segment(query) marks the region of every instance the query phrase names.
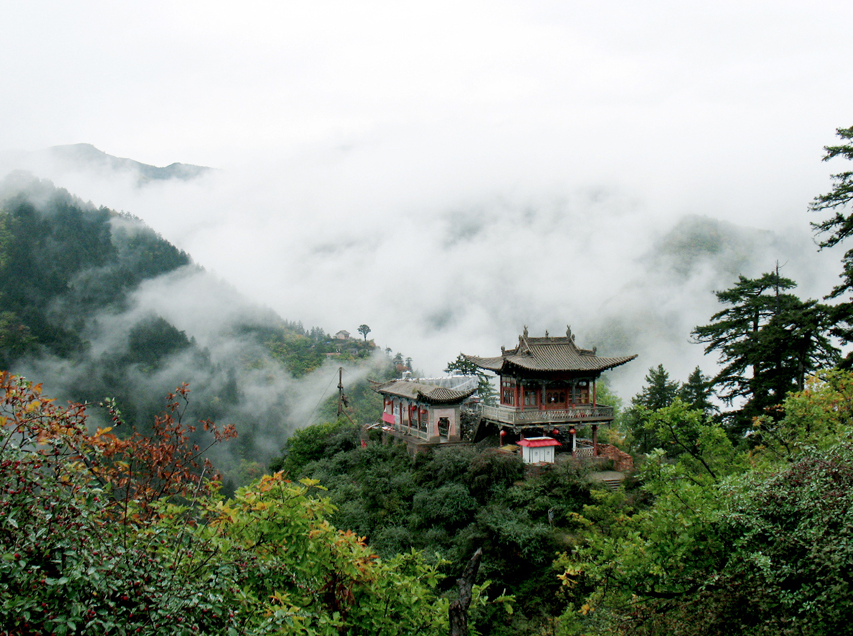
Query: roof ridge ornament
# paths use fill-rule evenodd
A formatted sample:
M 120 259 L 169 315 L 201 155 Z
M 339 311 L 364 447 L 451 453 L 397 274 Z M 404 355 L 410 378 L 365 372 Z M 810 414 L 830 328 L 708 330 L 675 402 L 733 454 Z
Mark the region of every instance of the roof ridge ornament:
M 517 349 L 518 353 L 522 354 L 533 355 L 532 354 L 528 340 L 528 328 L 526 324 L 524 327 L 523 334 L 519 336 L 519 345 Z
M 523 377 L 542 379 L 541 373 L 560 372 L 582 373 L 584 377 L 591 374 L 597 374 L 622 365 L 636 358 L 637 355 L 613 357 L 597 357 L 597 348 L 581 348 L 575 343 L 576 337 L 572 332 L 571 325 L 566 325 L 566 336 L 551 336 L 550 332 L 542 331 L 548 336 L 542 337 L 530 337 L 529 327 L 525 326 L 527 339 L 523 331 L 518 337 L 518 344 L 514 347 L 501 347 L 500 357 L 481 358 L 476 356 L 465 356 L 478 367 L 504 376 Z

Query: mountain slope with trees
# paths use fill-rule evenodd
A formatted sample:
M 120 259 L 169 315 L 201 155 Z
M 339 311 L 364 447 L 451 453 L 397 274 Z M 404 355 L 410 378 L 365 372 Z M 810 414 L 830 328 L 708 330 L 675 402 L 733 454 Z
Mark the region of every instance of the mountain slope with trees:
M 195 388 L 191 412 L 198 419 L 214 418 L 236 423 L 242 432 L 229 461 L 254 463 L 257 473 L 292 431 L 320 413 L 309 408 L 299 386 L 314 372 L 328 373 L 330 381 L 339 365 L 346 366 L 362 383 L 351 390 L 359 407 L 368 394 L 363 377 L 370 368 L 380 377 L 388 373 L 392 363 L 384 356 L 374 356 L 372 343 L 358 339 L 342 344 L 319 328 L 306 329 L 246 302 L 232 289 L 210 276 L 187 255 L 130 215 L 85 203 L 65 191 L 24 173 L 12 173 L 0 186 L 0 367 L 38 378 L 64 399 L 92 403 L 115 397 L 125 419 L 144 430 L 161 406 L 155 397 L 186 381 Z M 371 406 L 362 406 L 357 416 L 365 417 Z
M 184 422 L 187 392 L 179 387 L 150 437 L 117 438 L 109 428 L 89 433 L 83 405 L 59 408 L 43 395 L 40 387 L 2 371 L 0 381 L 0 509 L 0 623 L 7 634 L 283 634 L 424 634 L 438 636 L 448 633 L 448 601 L 436 592 L 442 576 L 416 552 L 381 561 L 354 533 L 338 531 L 327 520 L 333 508 L 315 481 L 287 481 L 282 474 L 264 476 L 227 499 L 220 496 L 215 476 L 209 469 L 199 472 L 193 449 L 181 443 L 191 431 Z M 206 425 L 212 443 L 226 442 L 230 433 Z M 474 608 L 484 605 L 479 586 L 474 588 Z M 25 440 L 39 440 L 36 449 Z
M 849 632 L 851 574 L 853 570 L 852 525 L 853 431 L 853 376 L 847 371 L 833 368 L 841 359 L 831 335 L 849 345 L 849 271 L 850 251 L 842 257 L 842 283 L 827 295 L 834 305 L 801 300 L 791 293 L 796 284 L 774 272 L 752 279 L 741 276 L 732 288 L 716 293 L 724 308 L 693 332 L 708 354 L 719 353 L 723 367 L 708 383 L 700 374 L 688 383 L 719 393 L 730 410 L 719 414 L 700 402 L 685 402 L 695 390 L 680 392 L 661 365 L 649 371 L 647 388 L 633 400 L 634 419 L 627 418 L 634 439 L 646 441 L 639 477 L 645 504 L 637 507 L 618 492 L 587 507 L 577 521 L 586 531 L 582 545 L 559 558 L 564 587 L 591 589 L 581 603 L 570 604 L 560 621 L 560 634 L 784 634 L 826 635 Z M 828 234 L 820 248 L 832 247 L 850 236 L 851 218 L 843 213 L 850 203 L 850 172 L 835 174 L 833 191 L 814 200 L 812 211 L 833 211 L 830 219 L 812 225 L 818 234 Z M 827 147 L 826 159 L 853 157 L 849 144 Z M 837 130 L 844 141 L 851 139 L 851 129 Z

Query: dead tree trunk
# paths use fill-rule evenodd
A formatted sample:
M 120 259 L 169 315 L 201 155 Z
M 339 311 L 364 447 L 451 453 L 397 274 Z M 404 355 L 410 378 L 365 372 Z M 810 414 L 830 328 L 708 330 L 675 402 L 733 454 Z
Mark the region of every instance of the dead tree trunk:
M 457 579 L 457 584 L 459 592 L 459 598 L 451 603 L 449 607 L 450 636 L 468 636 L 468 610 L 472 600 L 472 591 L 483 550 L 479 547 L 469 562 L 461 578 Z

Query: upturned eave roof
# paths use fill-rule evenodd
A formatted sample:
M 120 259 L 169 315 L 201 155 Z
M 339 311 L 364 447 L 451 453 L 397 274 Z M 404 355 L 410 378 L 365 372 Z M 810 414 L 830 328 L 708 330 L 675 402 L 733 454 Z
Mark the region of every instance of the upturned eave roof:
M 576 344 L 569 328 L 565 337 L 552 337 L 548 335 L 544 337 L 529 337 L 526 331 L 520 336 L 518 345 L 512 350 L 502 349 L 502 355 L 495 357 L 482 357 L 463 354 L 466 359 L 479 367 L 503 375 L 510 375 L 515 371 L 522 370 L 528 372 L 601 372 L 621 365 L 635 359 L 637 355 L 614 357 L 598 357 L 595 350 L 580 349 Z
M 373 390 L 382 394 L 405 398 L 429 404 L 455 404 L 460 403 L 475 393 L 477 388 L 465 391 L 461 391 L 415 381 L 403 380 L 393 380 L 385 383 L 373 383 Z

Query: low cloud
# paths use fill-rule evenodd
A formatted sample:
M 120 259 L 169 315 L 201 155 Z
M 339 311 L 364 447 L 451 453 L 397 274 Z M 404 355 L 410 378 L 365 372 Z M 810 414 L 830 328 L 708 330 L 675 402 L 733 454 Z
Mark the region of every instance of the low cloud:
M 353 148 L 338 156 L 329 175 L 318 170 L 328 148 L 303 153 L 301 166 L 293 158 L 212 173 L 190 182 L 163 181 L 138 188 L 132 179 L 114 179 L 82 172 L 52 175 L 62 185 L 88 199 L 138 215 L 208 270 L 204 275 L 190 268 L 144 284 L 133 297 L 138 311 L 155 311 L 215 352 L 227 323 L 248 316 L 260 321 L 268 307 L 286 319 L 334 332 L 367 322 L 377 343 L 412 357 L 416 368 L 435 376 L 460 352 L 495 356 L 501 345 L 512 346 L 525 324 L 532 333 L 560 333 L 570 323 L 581 344 L 614 355 L 638 353 L 640 359 L 611 373 L 616 389 L 625 400 L 638 391 L 648 368 L 662 363 L 682 380 L 697 365 L 712 373 L 717 361 L 703 357 L 701 347 L 690 343 L 690 332 L 719 309 L 712 292 L 730 286 L 739 273 L 753 277 L 781 263 L 783 274 L 799 281 L 802 296 L 821 297 L 834 283 L 837 255 L 817 252 L 809 233 L 805 211 L 786 215 L 772 228 L 751 227 L 714 217 L 691 214 L 692 204 L 652 210 L 648 193 L 623 186 L 582 183 L 544 186 L 538 178 L 510 187 L 467 187 L 458 180 L 447 181 L 439 191 L 419 199 L 390 175 L 380 186 L 375 175 L 368 181 L 363 165 L 387 162 L 381 145 Z M 703 248 L 702 233 L 716 245 Z

